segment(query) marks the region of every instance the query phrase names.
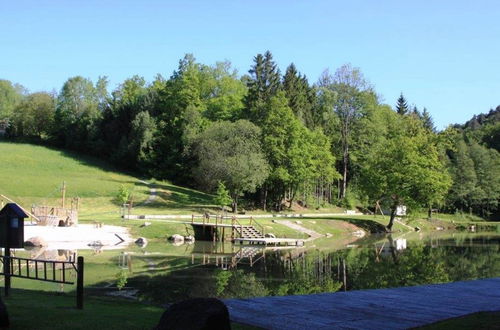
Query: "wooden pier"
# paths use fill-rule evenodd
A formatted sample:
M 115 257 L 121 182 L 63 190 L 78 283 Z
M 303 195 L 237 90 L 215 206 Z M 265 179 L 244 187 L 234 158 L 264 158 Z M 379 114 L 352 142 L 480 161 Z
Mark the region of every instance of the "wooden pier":
M 242 245 L 256 245 L 277 246 L 299 246 L 299 247 L 304 245 L 304 240 L 299 239 L 283 238 L 269 238 L 266 237 L 262 238 L 234 238 L 234 243 L 238 243 Z
M 479 280 L 396 288 L 329 293 L 295 296 L 264 297 L 245 299 L 229 299 L 224 301 L 229 309 L 231 320 L 237 322 L 267 329 L 405 329 L 424 325 L 450 318 L 458 317 L 482 311 L 500 311 L 500 277 Z

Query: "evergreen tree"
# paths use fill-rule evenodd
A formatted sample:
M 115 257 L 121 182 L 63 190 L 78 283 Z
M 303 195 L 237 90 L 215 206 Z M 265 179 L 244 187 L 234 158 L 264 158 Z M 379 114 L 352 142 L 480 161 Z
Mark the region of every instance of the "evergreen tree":
M 312 88 L 310 87 L 306 77 L 298 73 L 294 64 L 292 63 L 287 69 L 283 79 L 283 89 L 289 102 L 289 106 L 297 117 L 306 127 L 314 127 L 313 108 L 315 100 L 315 94 Z
M 406 100 L 402 93 L 401 92 L 399 99 L 398 97 L 396 108 L 396 112 L 401 115 L 405 115 L 405 114 L 409 113 L 409 108 Z
M 260 123 L 266 116 L 266 104 L 281 88 L 279 69 L 273 60 L 272 55 L 268 50 L 264 55 L 258 54 L 254 59 L 254 64 L 249 71 L 250 77 L 248 81 L 248 93 L 245 99 L 245 104 L 247 109 L 247 113 L 245 117 L 256 123 Z
M 424 107 L 423 111 L 421 115 L 421 119 L 425 128 L 429 130 L 431 132 L 435 132 L 436 130 L 432 117 L 425 107 Z

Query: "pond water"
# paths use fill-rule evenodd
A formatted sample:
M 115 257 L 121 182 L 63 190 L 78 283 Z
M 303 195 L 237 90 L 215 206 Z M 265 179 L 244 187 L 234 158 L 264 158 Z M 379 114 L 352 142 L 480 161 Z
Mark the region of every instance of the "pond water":
M 372 235 L 339 248 L 331 248 L 334 238 L 317 240 L 303 248 L 279 249 L 199 242 L 189 245 L 174 246 L 168 243 L 154 243 L 142 248 L 131 246 L 122 251 L 77 251 L 86 258 L 85 282 L 89 292 L 98 293 L 114 287 L 118 277 L 127 277 L 127 283 L 124 292 L 131 292 L 136 298 L 161 303 L 176 301 L 190 297 L 213 296 L 224 298 L 275 295 L 305 294 L 346 290 L 394 287 L 465 280 L 500 276 L 500 232 L 482 233 L 436 232 L 427 234 L 417 233 L 378 236 Z M 28 280 L 16 280 L 13 286 L 26 287 Z M 66 255 L 59 250 L 58 257 Z M 54 290 L 54 286 L 45 288 Z

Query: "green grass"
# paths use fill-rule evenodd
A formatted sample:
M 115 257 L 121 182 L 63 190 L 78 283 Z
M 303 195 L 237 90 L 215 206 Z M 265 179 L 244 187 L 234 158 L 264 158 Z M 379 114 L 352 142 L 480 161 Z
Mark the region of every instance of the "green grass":
M 2 297 L 8 311 L 11 325 L 9 329 L 63 330 L 70 329 L 138 329 L 152 329 L 158 322 L 165 309 L 157 306 L 101 297 L 85 297 L 83 311 L 75 308 L 76 302 L 74 297 L 70 295 L 17 289 L 12 291 L 8 298 Z M 232 323 L 232 329 L 239 330 L 250 330 L 259 328 L 240 324 Z
M 158 307 L 136 303 L 114 300 L 98 297 L 86 297 L 83 311 L 75 308 L 76 302 L 73 296 L 62 294 L 22 290 L 12 290 L 10 297 L 3 299 L 8 309 L 11 325 L 10 329 L 36 329 L 40 330 L 77 329 L 102 329 L 105 324 L 105 329 L 150 329 L 157 324 L 164 309 Z
M 134 175 L 125 174 L 109 164 L 98 159 L 66 151 L 28 144 L 0 142 L 1 167 L 0 174 L 0 193 L 29 209 L 32 204 L 58 206 L 61 202 L 60 188 L 64 180 L 68 189 L 66 194 L 68 206 L 72 197 L 81 197 L 79 217 L 82 220 L 103 220 L 118 219 L 120 215 L 119 206 L 115 199 L 120 185 L 124 185 L 132 191 L 137 207 L 133 209 L 134 214 L 156 213 L 185 214 L 202 212 L 206 208 L 212 207 L 212 196 L 191 189 L 179 187 L 166 182 L 154 182 L 158 190 L 158 197 L 155 202 L 147 205 L 141 204 L 149 197 L 149 187 L 141 182 Z

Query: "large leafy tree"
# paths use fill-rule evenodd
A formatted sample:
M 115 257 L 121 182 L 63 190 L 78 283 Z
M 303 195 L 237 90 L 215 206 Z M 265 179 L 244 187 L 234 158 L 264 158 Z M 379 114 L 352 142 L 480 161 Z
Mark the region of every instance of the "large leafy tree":
M 4 80 L 0 79 L 0 120 L 9 119 L 12 115 L 16 106 L 20 103 L 26 93 L 26 91 L 24 87 L 18 84 L 14 84 L 8 80 Z
M 229 191 L 232 201 L 233 212 L 237 211 L 239 198 L 246 192 L 254 192 L 264 181 L 268 177 L 269 167 L 260 146 L 260 129 L 249 121 L 241 120 L 234 122 L 215 122 L 192 140 L 190 149 L 197 160 L 197 164 L 194 170 L 194 176 L 201 189 L 213 192 L 221 181 Z
M 9 134 L 19 137 L 32 137 L 40 139 L 48 137 L 53 127 L 55 108 L 55 100 L 53 95 L 43 92 L 39 92 L 37 93 L 29 94 L 17 105 L 13 114 L 12 113 L 11 125 L 9 130 Z
M 428 207 L 443 200 L 451 184 L 451 179 L 442 162 L 434 139 L 422 125 L 420 121 L 412 117 L 401 117 L 395 121 L 395 125 L 389 135 L 387 140 L 375 151 L 378 157 L 370 157 L 367 161 L 365 172 L 366 183 L 361 181 L 361 185 L 365 191 L 376 199 L 386 201 L 392 211 L 387 229 L 391 231 L 395 217 L 397 206 L 404 204 L 411 208 Z
M 271 167 L 271 172 L 264 189 L 264 196 L 273 202 L 275 209 L 281 210 L 282 202 L 287 194 L 290 206 L 301 186 L 321 178 L 326 182 L 330 182 L 335 178 L 334 159 L 330 151 L 330 143 L 320 130 L 311 132 L 297 119 L 288 105 L 284 92 L 280 92 L 268 102 L 267 115 L 262 125 L 263 133 L 263 147 Z
M 334 99 L 332 105 L 332 109 L 334 114 L 338 119 L 337 123 L 340 134 L 340 145 L 342 153 L 341 158 L 341 165 L 342 183 L 340 189 L 340 197 L 345 198 L 347 190 L 347 186 L 349 165 L 351 158 L 351 146 L 353 134 L 355 128 L 364 114 L 363 99 L 363 94 L 371 92 L 371 87 L 364 77 L 359 68 L 353 68 L 349 63 L 338 68 L 333 76 L 326 71 L 322 75 L 318 84 L 321 88 L 329 90 L 333 93 Z
M 100 78 L 97 85 L 99 89 L 96 88 L 90 80 L 79 76 L 68 79 L 64 84 L 58 97 L 55 118 L 54 134 L 58 143 L 71 148 L 81 150 L 92 150 L 92 148 L 98 133 L 98 124 L 102 114 L 100 108 L 102 108 L 101 102 L 103 101 L 102 95 L 105 94 L 105 78 Z

